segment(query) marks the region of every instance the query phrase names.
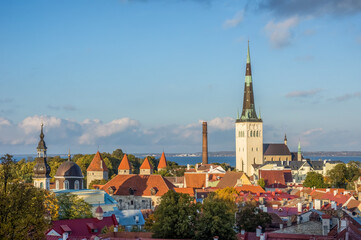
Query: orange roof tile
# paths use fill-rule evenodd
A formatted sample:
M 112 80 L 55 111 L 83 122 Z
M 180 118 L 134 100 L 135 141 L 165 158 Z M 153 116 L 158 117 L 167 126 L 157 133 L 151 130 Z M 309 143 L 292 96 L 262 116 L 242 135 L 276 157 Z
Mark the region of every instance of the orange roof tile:
M 126 195 L 126 196 L 130 195 L 130 189 L 132 190 L 135 196 L 152 196 L 152 191 L 155 196 L 161 196 L 170 190 L 176 187 L 166 179 L 160 175 L 143 175 L 131 174 L 129 175 L 118 175 L 113 178 L 100 189 L 103 190 L 109 194 L 109 189 L 112 188 L 114 189 L 114 195 Z
M 185 172 L 184 177 L 186 186 L 188 187 L 195 188 L 201 188 L 206 187 L 206 173 L 189 173 Z
M 160 159 L 158 166 L 158 170 L 161 169 L 166 168 L 167 166 L 166 160 L 164 152 L 163 152 Z
M 94 157 L 92 161 L 87 169 L 87 171 L 108 171 L 108 169 L 104 161 L 101 156 L 99 151 L 98 150 Z
M 265 193 L 265 190 L 260 186 L 246 185 L 242 185 L 244 186 L 235 187 L 236 191 L 239 192 L 243 192 L 260 193 Z
M 118 170 L 130 170 L 131 168 L 129 161 L 127 157 L 127 154 L 124 154 L 123 158 L 118 168 Z
M 140 167 L 140 169 L 153 169 L 153 167 L 149 161 L 147 156 Z
M 177 193 L 181 193 L 188 194 L 191 196 L 194 196 L 194 189 L 189 187 L 190 188 L 174 188 L 174 189 Z

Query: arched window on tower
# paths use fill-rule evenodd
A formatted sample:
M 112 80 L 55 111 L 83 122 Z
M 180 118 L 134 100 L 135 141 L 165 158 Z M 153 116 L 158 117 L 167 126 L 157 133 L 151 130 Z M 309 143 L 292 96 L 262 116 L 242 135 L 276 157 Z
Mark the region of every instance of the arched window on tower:
M 256 133 L 256 137 L 260 136 L 259 135 L 257 130 Z
M 70 181 L 66 180 L 64 182 L 64 189 L 67 189 L 65 190 L 69 189 L 69 182 Z
M 250 137 L 252 137 L 252 131 L 250 131 Z
M 253 132 L 253 136 L 256 137 L 256 134 L 254 130 Z
M 56 183 L 56 189 L 59 189 L 59 180 L 56 180 L 55 185 Z
M 77 179 L 74 184 L 74 188 L 75 190 L 79 190 L 79 182 Z

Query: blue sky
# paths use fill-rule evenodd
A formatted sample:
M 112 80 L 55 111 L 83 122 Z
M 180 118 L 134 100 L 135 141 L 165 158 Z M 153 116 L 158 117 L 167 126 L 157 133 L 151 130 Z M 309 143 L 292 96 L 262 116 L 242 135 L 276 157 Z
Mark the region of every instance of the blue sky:
M 286 132 L 291 150 L 295 150 L 299 139 L 305 151 L 328 150 L 361 150 L 361 78 L 361 2 L 356 0 L 282 1 L 192 0 L 44 1 L 6 1 L 0 1 L 0 142 L 0 153 L 34 153 L 42 120 L 45 124 L 46 139 L 50 153 L 65 153 L 69 147 L 76 153 L 93 153 L 98 149 L 109 152 L 119 147 L 128 152 L 196 152 L 201 151 L 201 120 L 209 121 L 209 151 L 234 150 L 234 121 L 238 108 L 241 112 L 247 43 L 250 42 L 256 109 L 260 109 L 264 123 L 264 142 L 281 142 Z

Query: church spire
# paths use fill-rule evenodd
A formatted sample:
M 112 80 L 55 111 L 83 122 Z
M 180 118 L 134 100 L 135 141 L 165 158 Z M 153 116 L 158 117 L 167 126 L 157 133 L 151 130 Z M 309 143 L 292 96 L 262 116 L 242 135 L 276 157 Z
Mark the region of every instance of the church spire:
M 247 58 L 246 67 L 245 82 L 244 91 L 243 108 L 241 117 L 238 121 L 254 121 L 258 122 L 262 121 L 259 117 L 258 119 L 256 112 L 255 107 L 253 89 L 252 78 L 251 65 L 250 54 L 249 41 L 248 43 Z
M 44 138 L 43 127 L 43 125 L 45 124 L 41 123 L 41 127 L 40 140 L 37 147 L 38 157 L 46 157 L 46 149 L 47 149 Z

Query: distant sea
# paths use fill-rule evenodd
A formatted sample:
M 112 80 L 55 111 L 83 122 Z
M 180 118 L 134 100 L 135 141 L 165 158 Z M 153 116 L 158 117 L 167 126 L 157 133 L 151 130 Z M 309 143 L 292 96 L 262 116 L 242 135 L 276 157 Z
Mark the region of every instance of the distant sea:
M 306 156 L 304 157 L 313 160 L 322 160 L 341 161 L 345 163 L 347 163 L 351 161 L 360 161 L 361 163 L 361 156 L 314 156 L 310 157 Z M 202 162 L 202 158 L 201 156 L 197 156 L 191 157 L 187 156 L 177 157 L 171 156 L 167 157 L 166 155 L 167 160 L 175 162 L 179 164 L 180 165 L 188 165 L 186 164 L 195 165 L 196 163 L 200 163 Z M 236 163 L 235 156 L 218 156 L 216 157 L 208 157 L 208 162 L 211 163 L 227 163 L 234 167 L 235 167 Z M 27 160 L 31 160 L 35 159 L 36 155 L 14 155 L 15 160 L 18 161 L 24 158 Z M 67 158 L 67 155 L 60 155 L 60 157 L 65 158 Z M 49 155 L 52 156 L 58 156 L 58 154 L 54 154 L 56 155 Z

